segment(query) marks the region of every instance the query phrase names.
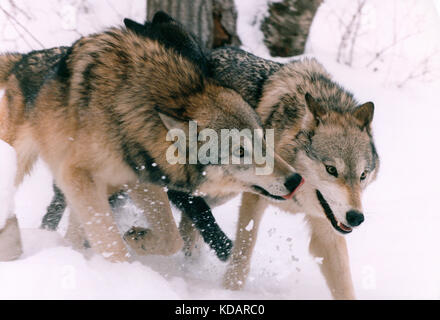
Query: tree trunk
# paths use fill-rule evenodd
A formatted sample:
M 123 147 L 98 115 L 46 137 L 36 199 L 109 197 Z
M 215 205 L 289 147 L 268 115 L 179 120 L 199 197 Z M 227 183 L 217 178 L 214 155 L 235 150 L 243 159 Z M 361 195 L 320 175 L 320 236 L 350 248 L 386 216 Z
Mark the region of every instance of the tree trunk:
M 237 14 L 234 3 L 234 0 L 213 0 L 213 13 L 214 27 L 213 48 L 220 47 L 226 45 L 240 46 L 241 42 L 237 34 L 236 28 L 237 20 Z
M 205 47 L 210 49 L 225 45 L 240 45 L 239 39 L 236 33 L 236 19 L 237 15 L 234 5 L 234 0 L 147 0 L 147 19 L 151 20 L 155 13 L 160 10 L 164 11 L 182 23 L 189 30 L 197 36 Z
M 269 7 L 269 16 L 263 20 L 261 27 L 264 37 L 264 42 L 268 48 L 272 56 L 279 56 L 284 57 L 298 55 L 304 53 L 305 45 L 310 29 L 312 21 L 322 0 L 284 0 L 280 2 L 271 3 Z

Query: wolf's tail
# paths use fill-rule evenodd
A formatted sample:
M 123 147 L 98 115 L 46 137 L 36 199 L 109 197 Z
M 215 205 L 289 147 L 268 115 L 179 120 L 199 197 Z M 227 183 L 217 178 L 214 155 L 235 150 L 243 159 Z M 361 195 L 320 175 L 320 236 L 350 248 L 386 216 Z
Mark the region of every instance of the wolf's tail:
M 22 57 L 22 55 L 17 53 L 8 53 L 4 54 L 0 54 L 0 88 L 2 88 L 6 82 L 14 66 Z

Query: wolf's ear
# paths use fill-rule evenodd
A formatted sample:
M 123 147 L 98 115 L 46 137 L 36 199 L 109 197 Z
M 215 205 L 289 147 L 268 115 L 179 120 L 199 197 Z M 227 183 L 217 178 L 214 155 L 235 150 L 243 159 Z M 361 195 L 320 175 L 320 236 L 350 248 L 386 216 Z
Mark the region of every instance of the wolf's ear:
M 145 32 L 145 25 L 139 23 L 135 21 L 128 18 L 125 18 L 124 20 L 124 24 L 127 30 L 129 30 L 139 35 L 143 35 Z
M 185 130 L 185 122 L 170 116 L 163 113 L 159 113 L 159 116 L 161 120 L 165 126 L 168 130 L 177 129 Z
M 363 104 L 357 108 L 352 112 L 353 116 L 359 121 L 361 127 L 369 129 L 373 118 L 374 112 L 374 105 L 372 102 L 368 102 Z
M 175 49 L 174 51 L 193 62 L 197 66 L 200 68 L 204 76 L 208 75 L 207 59 L 204 50 L 201 45 L 198 38 L 185 28 L 181 23 L 174 19 L 166 13 L 162 11 L 158 11 L 154 16 L 151 22 L 145 22 L 143 28 L 144 30 L 139 33 L 151 39 L 156 40 L 167 48 Z
M 152 22 L 153 25 L 163 23 L 167 23 L 175 21 L 172 17 L 163 11 L 157 11 L 153 17 Z
M 325 114 L 326 114 L 326 110 L 313 98 L 311 94 L 307 93 L 306 92 L 305 98 L 307 105 L 308 108 L 313 115 L 315 119 L 317 122 L 321 121 Z
M 156 106 L 155 109 L 158 113 L 161 120 L 165 126 L 168 130 L 175 129 L 180 129 L 185 130 L 185 122 L 189 121 L 190 119 L 184 116 L 179 114 L 179 110 L 162 110 L 160 107 Z

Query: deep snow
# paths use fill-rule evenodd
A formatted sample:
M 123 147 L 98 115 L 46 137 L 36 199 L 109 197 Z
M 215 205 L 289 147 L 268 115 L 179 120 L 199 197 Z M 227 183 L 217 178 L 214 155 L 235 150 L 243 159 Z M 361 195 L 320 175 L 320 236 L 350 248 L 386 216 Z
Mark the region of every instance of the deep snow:
M 237 292 L 225 290 L 220 286 L 226 265 L 222 263 L 204 246 L 199 256 L 188 260 L 180 253 L 170 257 L 139 257 L 138 261 L 130 264 L 112 264 L 89 252 L 84 255 L 66 246 L 61 236 L 66 226 L 63 219 L 60 233 L 39 230 L 38 226 L 52 195 L 50 174 L 41 161 L 34 172 L 19 189 L 15 199 L 15 204 L 20 224 L 23 229 L 24 255 L 17 261 L 0 263 L 0 298 L 111 299 L 311 299 L 329 299 L 330 295 L 317 264 L 319 260 L 313 259 L 307 252 L 309 237 L 308 229 L 301 214 L 291 215 L 272 207 L 268 209 L 262 222 L 252 262 L 251 274 L 244 290 Z M 437 201 L 440 177 L 437 165 L 440 154 L 438 147 L 440 109 L 436 97 L 440 88 L 438 83 L 413 82 L 402 88 L 397 88 L 389 83 L 384 84 L 383 73 L 373 73 L 363 68 L 351 68 L 334 63 L 334 56 L 308 48 L 310 52 L 314 52 L 339 82 L 353 92 L 360 101 L 374 101 L 376 107 L 373 125 L 376 142 L 381 161 L 379 177 L 365 192 L 364 199 L 366 221 L 360 228 L 347 236 L 353 277 L 358 298 L 367 299 L 436 299 L 440 298 L 440 255 L 438 250 L 440 218 Z M 238 197 L 213 211 L 219 223 L 229 236 L 234 237 L 239 202 Z M 246 48 L 260 54 L 261 44 L 256 33 L 252 39 L 243 30 L 243 24 L 253 29 L 250 18 L 254 13 L 247 2 L 239 6 L 240 36 L 247 39 Z M 132 222 L 145 223 L 133 209 L 117 215 L 122 230 L 128 228 Z M 315 31 L 324 20 L 314 22 L 311 44 L 316 42 L 312 37 L 318 37 Z

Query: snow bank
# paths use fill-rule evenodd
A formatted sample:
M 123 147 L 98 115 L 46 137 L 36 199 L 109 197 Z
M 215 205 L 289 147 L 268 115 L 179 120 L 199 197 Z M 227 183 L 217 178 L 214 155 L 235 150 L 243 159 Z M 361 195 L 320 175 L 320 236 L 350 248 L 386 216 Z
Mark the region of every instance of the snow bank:
M 16 172 L 16 154 L 14 149 L 8 144 L 0 139 L 0 230 L 4 228 L 6 221 L 10 215 L 10 214 L 14 212 L 14 193 L 15 189 L 14 184 Z
M 0 299 L 140 299 L 175 299 L 179 298 L 163 276 L 138 262 L 133 263 L 113 264 L 109 263 L 99 256 L 94 256 L 86 260 L 82 254 L 64 246 L 63 241 L 57 233 L 40 230 L 25 230 L 22 235 L 24 244 L 25 254 L 19 261 L 0 263 L 0 280 L 1 286 Z

